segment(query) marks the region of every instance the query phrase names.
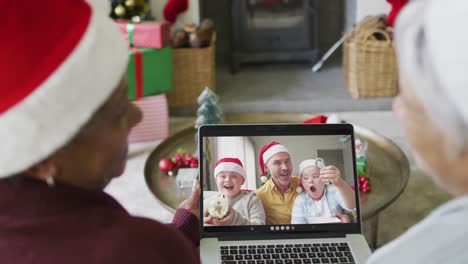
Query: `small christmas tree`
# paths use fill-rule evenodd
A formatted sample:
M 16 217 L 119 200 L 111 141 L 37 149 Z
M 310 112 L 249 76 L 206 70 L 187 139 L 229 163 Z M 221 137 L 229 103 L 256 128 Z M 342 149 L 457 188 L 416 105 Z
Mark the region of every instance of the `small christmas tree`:
M 197 119 L 194 126 L 197 130 L 201 125 L 208 124 L 217 124 L 222 123 L 222 112 L 218 104 L 219 99 L 217 95 L 207 87 L 205 88 L 198 98 L 197 100 L 199 105 L 197 112 Z M 212 158 L 210 148 L 210 142 L 209 138 L 206 138 L 204 147 L 204 156 L 200 157 L 200 161 L 203 158 L 205 166 L 204 171 L 210 176 L 210 162 L 212 162 Z M 195 135 L 195 142 L 199 143 L 198 142 L 198 131 Z M 208 176 L 207 181 L 208 187 L 210 184 L 210 179 Z
M 152 19 L 149 6 L 148 0 L 110 0 L 111 7 L 111 11 L 110 16 L 114 19 L 130 19 L 135 23 L 139 22 L 143 20 L 147 20 Z
M 201 125 L 206 124 L 218 124 L 222 122 L 222 114 L 221 110 L 218 105 L 218 96 L 207 87 L 205 88 L 198 98 L 197 100 L 199 105 L 197 112 L 197 119 L 195 123 L 195 128 L 198 129 Z

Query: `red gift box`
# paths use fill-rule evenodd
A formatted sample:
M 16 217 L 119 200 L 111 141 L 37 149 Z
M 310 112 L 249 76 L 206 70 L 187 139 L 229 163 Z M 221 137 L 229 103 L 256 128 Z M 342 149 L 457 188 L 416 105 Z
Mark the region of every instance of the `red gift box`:
M 131 131 L 128 137 L 128 142 L 139 142 L 161 140 L 167 138 L 169 133 L 169 116 L 167 99 L 165 94 L 145 97 L 133 101 L 134 104 L 142 111 L 143 115 L 141 122 L 136 125 Z
M 153 21 L 149 22 L 145 22 L 133 24 L 134 23 L 130 23 L 116 22 L 120 30 L 124 35 L 130 46 L 138 47 L 155 48 L 162 48 L 171 44 L 171 37 L 170 24 L 165 21 Z

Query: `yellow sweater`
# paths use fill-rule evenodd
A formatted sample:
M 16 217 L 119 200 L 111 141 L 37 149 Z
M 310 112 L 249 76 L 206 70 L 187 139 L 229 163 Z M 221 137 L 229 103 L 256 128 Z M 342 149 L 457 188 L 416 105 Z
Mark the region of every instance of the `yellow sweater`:
M 291 220 L 292 209 L 296 198 L 299 194 L 295 191 L 300 182 L 300 178 L 292 175 L 290 185 L 286 192 L 282 194 L 277 188 L 272 179 L 270 178 L 263 186 L 256 190 L 257 196 L 262 200 L 263 206 L 265 210 L 266 220 L 266 225 L 283 224 L 290 224 Z

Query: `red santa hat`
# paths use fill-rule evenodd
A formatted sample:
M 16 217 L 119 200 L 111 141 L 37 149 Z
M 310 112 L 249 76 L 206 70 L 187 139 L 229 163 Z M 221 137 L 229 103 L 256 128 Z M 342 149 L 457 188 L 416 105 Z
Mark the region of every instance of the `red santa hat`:
M 225 171 L 234 172 L 242 176 L 242 177 L 246 178 L 246 173 L 241 161 L 237 158 L 230 158 L 226 157 L 228 158 L 222 158 L 216 163 L 214 173 L 215 178 L 221 172 Z
M 429 118 L 445 135 L 449 140 L 444 150 L 448 156 L 459 155 L 468 147 L 468 104 L 466 100 L 468 93 L 467 85 L 468 81 L 468 75 L 466 69 L 468 65 L 468 52 L 466 52 L 466 44 L 468 40 L 468 27 L 466 27 L 466 13 L 468 13 L 468 0 L 453 0 L 451 1 L 410 1 L 401 11 L 396 20 L 395 33 L 395 44 L 400 80 L 400 87 L 403 92 L 410 91 L 422 105 Z
M 261 180 L 264 184 L 268 179 L 265 175 L 265 170 L 264 172 L 265 165 L 271 157 L 278 153 L 285 152 L 289 154 L 289 152 L 287 148 L 283 145 L 282 146 L 279 142 L 273 141 L 264 146 L 261 150 L 259 154 L 259 165 L 262 173 Z
M 3 40 L 0 47 L 0 70 L 3 74 L 0 78 L 0 179 L 21 172 L 52 154 L 71 140 L 96 111 L 112 94 L 126 70 L 128 55 L 126 43 L 122 35 L 108 16 L 107 3 L 101 0 L 81 1 L 47 0 L 43 1 L 4 1 L 1 5 L 5 11 L 0 18 L 0 23 L 5 26 L 2 31 Z

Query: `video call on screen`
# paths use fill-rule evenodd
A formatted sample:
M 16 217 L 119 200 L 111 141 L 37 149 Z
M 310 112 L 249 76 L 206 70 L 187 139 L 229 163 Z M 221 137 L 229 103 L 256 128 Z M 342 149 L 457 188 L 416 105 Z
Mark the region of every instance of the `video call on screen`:
M 356 223 L 356 202 L 354 188 L 354 164 L 351 135 L 307 135 L 305 136 L 246 136 L 204 137 L 203 144 L 203 166 L 202 170 L 204 226 L 275 225 L 308 224 Z M 265 162 L 266 166 L 263 174 L 259 162 L 262 147 L 272 141 L 279 142 L 288 151 L 277 153 Z M 223 158 L 234 158 L 240 160 L 245 176 L 235 172 L 240 168 L 235 164 L 229 162 L 217 168 L 219 173 L 215 176 L 216 163 Z M 332 183 L 329 177 L 333 177 L 338 185 Z M 314 166 L 312 161 L 323 160 L 318 163 Z M 282 186 L 283 192 L 279 191 L 277 186 Z M 302 174 L 299 166 L 302 162 Z M 283 191 L 286 185 L 290 189 Z M 220 168 L 226 170 L 219 172 Z

